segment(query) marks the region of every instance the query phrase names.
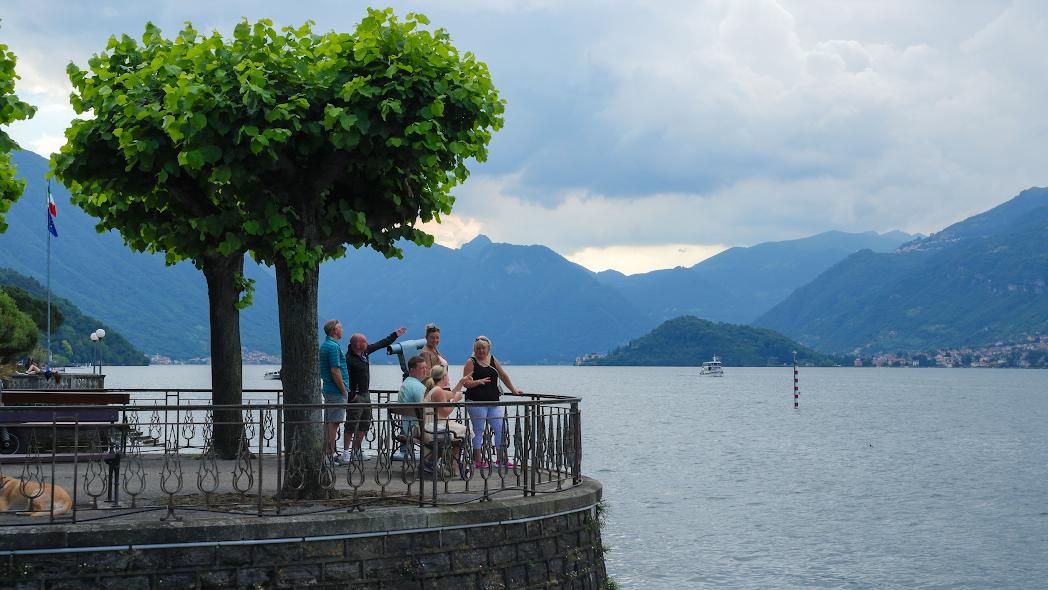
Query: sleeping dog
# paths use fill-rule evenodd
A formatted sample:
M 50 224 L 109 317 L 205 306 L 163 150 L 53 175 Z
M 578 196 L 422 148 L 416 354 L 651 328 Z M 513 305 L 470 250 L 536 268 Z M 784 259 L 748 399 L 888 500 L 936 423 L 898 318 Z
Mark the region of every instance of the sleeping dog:
M 22 490 L 22 481 L 8 476 L 1 476 L 0 481 L 0 512 L 11 510 L 20 511 L 22 515 L 39 516 L 46 516 L 51 513 L 52 487 L 54 488 L 54 515 L 60 515 L 65 514 L 70 510 L 72 503 L 68 493 L 61 487 L 48 484 L 43 485 L 31 482 L 25 484 L 25 495 Z

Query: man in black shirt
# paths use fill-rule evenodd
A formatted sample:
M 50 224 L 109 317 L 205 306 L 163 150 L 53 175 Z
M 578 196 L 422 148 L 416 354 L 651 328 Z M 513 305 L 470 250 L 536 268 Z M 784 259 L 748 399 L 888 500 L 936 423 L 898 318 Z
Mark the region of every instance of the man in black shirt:
M 387 337 L 373 344 L 369 344 L 366 338 L 361 333 L 351 336 L 346 354 L 346 359 L 349 376 L 347 391 L 349 404 L 371 404 L 369 391 L 370 381 L 370 369 L 368 355 L 377 350 L 387 347 L 406 332 L 406 327 L 401 327 Z M 365 459 L 372 458 L 361 453 L 362 440 L 370 428 L 372 420 L 372 410 L 369 406 L 368 407 L 350 408 L 347 412 L 344 440 L 343 462 L 347 463 L 351 460 L 350 443 L 353 439 L 353 454 Z

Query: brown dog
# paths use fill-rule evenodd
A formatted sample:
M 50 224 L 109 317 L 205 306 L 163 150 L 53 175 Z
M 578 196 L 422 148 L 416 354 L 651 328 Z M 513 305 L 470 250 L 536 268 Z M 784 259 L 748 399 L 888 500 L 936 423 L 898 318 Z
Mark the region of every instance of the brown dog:
M 0 512 L 11 510 L 21 510 L 23 515 L 36 516 L 46 516 L 51 514 L 52 486 L 54 490 L 54 515 L 60 515 L 65 514 L 70 510 L 72 503 L 69 495 L 62 487 L 46 484 L 42 485 L 30 482 L 25 485 L 25 494 L 22 490 L 22 480 L 3 475 L 0 479 Z

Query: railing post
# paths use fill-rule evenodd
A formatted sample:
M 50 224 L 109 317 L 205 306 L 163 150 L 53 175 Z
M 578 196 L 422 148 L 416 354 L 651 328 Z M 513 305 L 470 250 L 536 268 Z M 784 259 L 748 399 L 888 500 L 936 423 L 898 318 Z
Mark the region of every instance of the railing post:
M 581 468 L 581 457 L 582 453 L 581 434 L 581 417 L 577 401 L 571 404 L 571 413 L 570 420 L 572 427 L 572 468 L 573 484 L 578 485 L 582 483 Z
M 264 466 L 263 444 L 265 439 L 263 410 L 259 408 L 258 413 L 258 470 L 259 475 L 258 484 L 258 512 L 260 516 L 263 515 L 263 496 Z M 247 413 L 250 421 L 251 412 L 249 409 Z
M 539 410 L 539 403 L 532 398 L 531 403 L 528 403 L 526 415 L 527 417 L 527 426 L 528 462 L 527 481 L 524 486 L 524 496 L 528 496 L 528 490 L 531 496 L 536 495 L 536 483 L 539 479 L 539 420 L 537 414 Z
M 276 513 L 281 515 L 283 491 L 282 483 L 284 468 L 283 469 L 285 450 L 283 444 L 283 405 L 279 404 L 275 409 L 276 413 L 276 448 L 277 464 L 276 468 L 277 478 L 276 505 Z

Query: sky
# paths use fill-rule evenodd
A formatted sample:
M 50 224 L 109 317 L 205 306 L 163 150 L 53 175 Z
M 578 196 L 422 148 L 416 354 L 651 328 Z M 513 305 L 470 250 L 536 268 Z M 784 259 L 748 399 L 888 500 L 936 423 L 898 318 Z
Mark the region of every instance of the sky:
M 1048 2 L 984 0 L 769 0 L 659 1 L 445 0 L 388 2 L 397 14 L 422 13 L 449 32 L 455 46 L 487 63 L 496 87 L 507 102 L 505 128 L 494 135 L 487 163 L 470 163 L 471 178 L 456 190 L 454 214 L 428 228 L 442 245 L 455 247 L 483 233 L 496 242 L 544 245 L 595 272 L 612 268 L 627 274 L 694 264 L 727 248 L 804 237 L 830 230 L 931 233 L 1048 182 Z M 67 102 L 71 88 L 64 68 L 71 61 L 83 68 L 114 33 L 140 37 L 148 20 L 173 38 L 188 20 L 198 29 L 230 33 L 240 19 L 271 18 L 278 27 L 316 21 L 316 30 L 352 31 L 370 5 L 353 1 L 114 1 L 4 0 L 0 7 L 0 40 L 18 55 L 18 96 L 40 108 L 34 120 L 12 124 L 8 133 L 25 148 L 46 156 L 64 142 L 63 131 L 75 114 Z

